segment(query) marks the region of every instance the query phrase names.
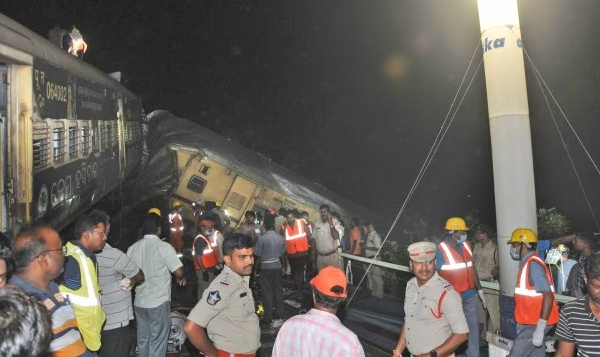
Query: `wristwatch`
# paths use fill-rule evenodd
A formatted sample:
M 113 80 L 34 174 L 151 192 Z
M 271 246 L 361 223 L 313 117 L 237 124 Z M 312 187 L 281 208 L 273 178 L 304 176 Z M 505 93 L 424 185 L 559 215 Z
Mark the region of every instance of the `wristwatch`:
M 438 355 L 436 351 L 434 350 L 433 350 L 429 352 L 430 356 L 431 357 L 438 357 Z

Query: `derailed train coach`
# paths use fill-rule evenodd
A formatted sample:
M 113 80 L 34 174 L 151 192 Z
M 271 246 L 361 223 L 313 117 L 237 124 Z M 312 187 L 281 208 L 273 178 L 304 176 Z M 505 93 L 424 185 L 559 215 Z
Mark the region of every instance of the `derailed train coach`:
M 79 213 L 91 207 L 117 186 L 138 165 L 142 152 L 142 125 L 143 113 L 140 99 L 114 79 L 0 13 L 0 71 L 3 80 L 0 86 L 0 162 L 2 193 L 0 208 L 1 231 L 12 234 L 26 223 L 41 220 L 60 230 L 76 218 Z
M 347 223 L 352 216 L 381 225 L 383 220 L 371 211 L 359 205 L 350 202 L 324 187 L 273 162 L 265 156 L 250 150 L 204 127 L 189 120 L 180 118 L 167 111 L 156 111 L 148 114 L 148 129 L 146 135 L 150 158 L 138 179 L 138 197 L 149 202 L 159 196 L 164 202 L 163 207 L 171 206 L 175 200 L 183 203 L 182 216 L 189 222 L 193 222 L 194 204 L 204 201 L 218 201 L 231 221 L 231 226 L 235 228 L 243 219 L 246 211 L 262 212 L 267 209 L 295 209 L 308 212 L 311 220 L 315 221 L 320 219 L 319 208 L 320 204 L 328 204 L 332 210 L 339 213 Z

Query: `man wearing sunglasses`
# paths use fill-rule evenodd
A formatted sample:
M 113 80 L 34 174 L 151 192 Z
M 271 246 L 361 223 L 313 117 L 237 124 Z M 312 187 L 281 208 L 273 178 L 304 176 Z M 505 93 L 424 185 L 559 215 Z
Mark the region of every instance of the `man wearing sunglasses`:
M 67 250 L 64 274 L 64 278 L 59 288 L 64 295 L 68 295 L 70 300 L 73 305 L 81 334 L 88 350 L 95 351 L 100 350 L 102 325 L 105 321 L 105 315 L 100 302 L 100 291 L 97 270 L 97 260 L 94 253 L 102 250 L 107 240 L 105 222 L 105 215 L 97 211 L 92 211 L 81 216 L 75 224 L 74 232 L 76 239 L 66 243 Z

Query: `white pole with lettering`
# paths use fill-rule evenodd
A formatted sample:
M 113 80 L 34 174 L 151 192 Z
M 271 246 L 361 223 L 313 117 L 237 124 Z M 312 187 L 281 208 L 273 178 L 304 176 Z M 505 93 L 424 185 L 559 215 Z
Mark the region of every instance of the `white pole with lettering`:
M 510 257 L 508 241 L 513 230 L 522 227 L 527 227 L 537 232 L 536 205 L 530 127 L 524 64 L 517 1 L 513 0 L 478 0 L 478 4 L 485 71 L 492 151 L 496 213 L 500 267 L 500 314 L 501 328 L 503 335 L 510 338 L 514 337 L 514 323 L 507 320 L 513 318 L 514 306 L 514 290 L 519 264 Z

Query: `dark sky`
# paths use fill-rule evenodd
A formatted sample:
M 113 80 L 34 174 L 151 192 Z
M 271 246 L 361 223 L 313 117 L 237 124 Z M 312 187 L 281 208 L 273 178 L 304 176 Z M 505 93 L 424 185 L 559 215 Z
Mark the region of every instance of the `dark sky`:
M 105 71 L 123 70 L 127 87 L 143 97 L 146 110 L 166 109 L 217 131 L 295 171 L 387 217 L 395 216 L 415 180 L 448 110 L 480 37 L 476 0 L 329 0 L 149 1 L 90 1 L 14 0 L 0 6 L 0 11 L 43 35 L 56 23 L 68 29 L 75 23 L 90 46 L 84 59 Z M 520 2 L 521 29 L 526 48 L 595 162 L 600 159 L 600 98 L 599 23 L 600 0 L 529 0 Z M 494 216 L 491 152 L 483 70 L 478 73 L 440 149 L 410 203 L 405 214 L 424 217 L 433 225 L 441 226 L 445 218 L 478 208 L 484 220 L 493 224 Z M 575 230 L 597 230 L 530 66 L 526 63 L 535 167 L 538 207 L 554 207 L 566 214 Z M 561 128 L 596 216 L 600 219 L 600 177 L 560 116 Z

